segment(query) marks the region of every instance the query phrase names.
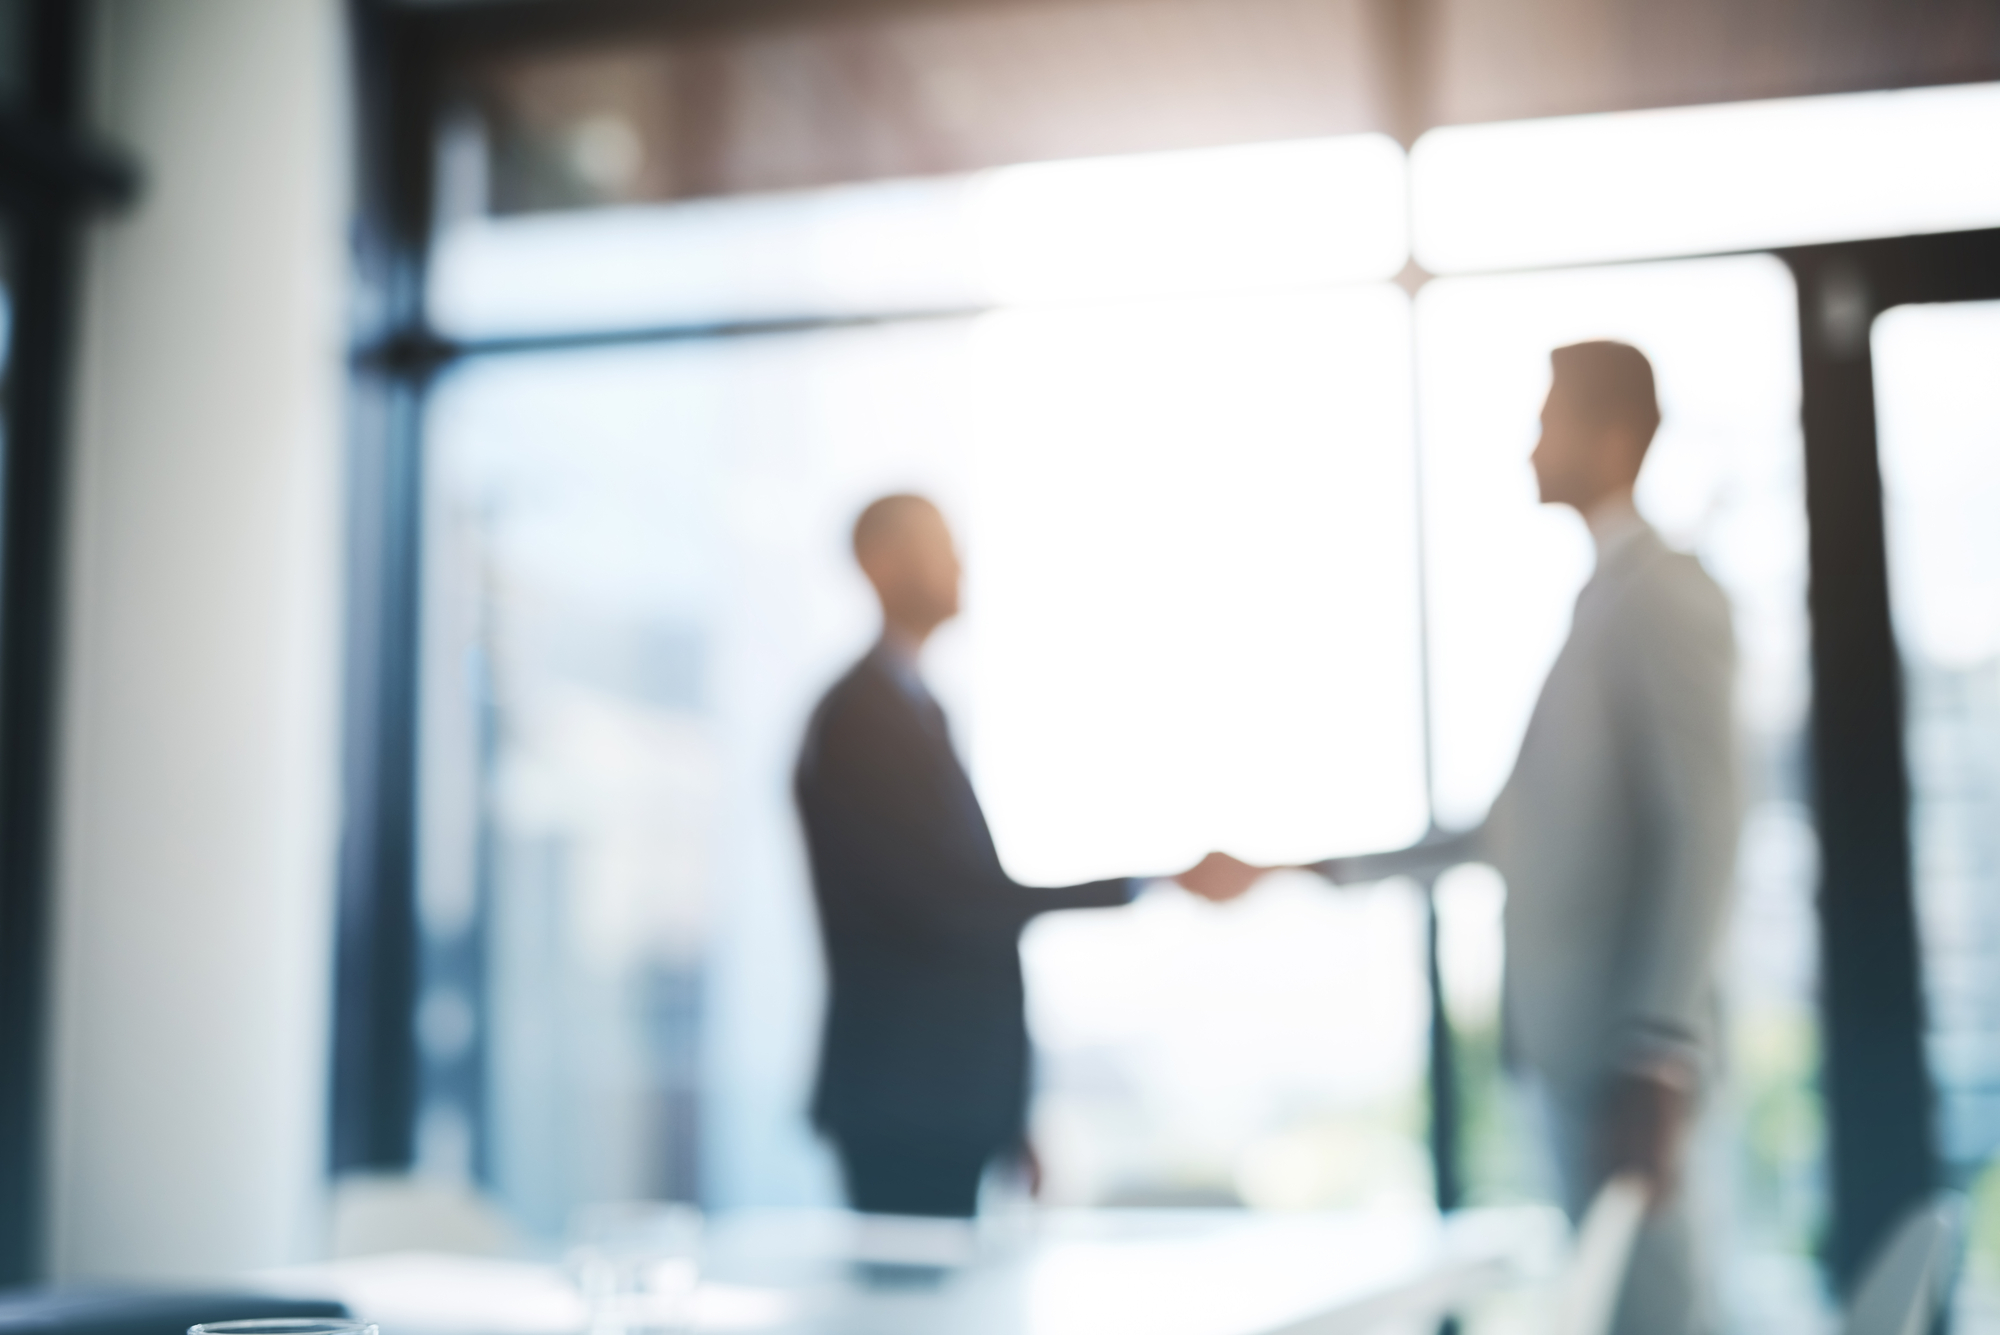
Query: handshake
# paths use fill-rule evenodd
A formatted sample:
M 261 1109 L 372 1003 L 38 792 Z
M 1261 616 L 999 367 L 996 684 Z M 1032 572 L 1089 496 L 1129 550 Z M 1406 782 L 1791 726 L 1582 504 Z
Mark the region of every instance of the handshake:
M 1231 855 L 1219 851 L 1209 853 L 1194 866 L 1170 879 L 1192 893 L 1211 902 L 1220 903 L 1235 899 L 1245 893 L 1256 881 L 1273 868 L 1249 864 Z
M 1483 857 L 1484 827 L 1453 831 L 1435 827 L 1414 844 L 1390 851 L 1333 858 L 1298 866 L 1277 867 L 1252 865 L 1223 852 L 1211 852 L 1192 868 L 1169 879 L 1202 898 L 1219 903 L 1239 897 L 1266 873 L 1275 870 L 1306 870 L 1336 885 L 1373 883 L 1390 877 L 1435 874 L 1458 864 Z

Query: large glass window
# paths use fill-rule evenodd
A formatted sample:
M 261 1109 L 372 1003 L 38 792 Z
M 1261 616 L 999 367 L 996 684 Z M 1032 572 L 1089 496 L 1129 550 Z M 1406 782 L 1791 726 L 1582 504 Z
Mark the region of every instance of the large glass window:
M 438 382 L 427 421 L 423 879 L 426 1160 L 482 1174 L 539 1231 L 591 1197 L 693 1193 L 720 1207 L 834 1200 L 833 1174 L 803 1120 L 819 1008 L 818 948 L 786 780 L 808 708 L 874 631 L 871 599 L 844 553 L 846 524 L 872 495 L 919 488 L 942 502 L 968 554 L 967 610 L 928 661 L 1010 870 L 1026 881 L 1173 870 L 1212 845 L 1278 863 L 1390 847 L 1479 820 L 1503 780 L 1593 554 L 1576 516 L 1537 505 L 1527 460 L 1553 345 L 1624 337 L 1654 358 L 1666 413 L 1638 501 L 1671 543 L 1698 554 L 1735 605 L 1750 799 L 1723 977 L 1728 1044 L 1700 1153 L 1730 1310 L 1748 1328 L 1822 1304 L 1810 1258 L 1824 1226 L 1812 895 L 1816 846 L 1803 774 L 1809 701 L 1797 294 L 1769 255 L 1486 274 L 1994 222 L 2000 203 L 1984 176 L 1939 168 L 2000 114 L 1993 88 L 1963 88 L 1432 131 L 1410 157 L 1378 135 L 1030 166 L 778 195 L 450 222 L 435 245 L 428 302 L 434 325 L 469 349 Z M 1041 1069 L 1033 1123 L 1055 1201 L 1303 1206 L 1407 1200 L 1428 1194 L 1424 899 L 1404 882 L 1338 892 L 1286 873 L 1223 910 L 1161 887 L 1127 909 L 1051 916 L 1023 942 Z M 1975 450 L 1985 379 L 1924 349 L 1980 347 L 1990 315 L 1902 313 L 1878 330 L 1899 621 L 1910 678 L 1919 852 L 1946 1143 L 1963 1177 L 1992 1153 L 1972 890 L 1978 883 L 1978 616 Z M 1436 886 L 1445 997 L 1457 1038 L 1470 1199 L 1495 1202 L 1544 1191 L 1498 1066 L 1501 883 L 1469 865 Z M 1438 274 L 1411 297 L 1390 282 L 1411 255 Z M 1871 165 L 1817 171 L 1835 149 Z
M 708 200 L 676 205 L 490 219 L 475 211 L 440 236 L 430 271 L 429 308 L 441 331 L 470 339 L 761 320 L 874 318 L 1011 305 L 1282 289 L 1393 278 L 1408 257 L 1403 152 L 1384 135 L 1359 136 L 1013 167 L 972 175 L 869 183 L 811 191 Z M 448 137 L 446 163 L 473 149 Z
M 1927 1050 L 1937 1101 L 1937 1139 L 1950 1185 L 1975 1192 L 1974 1242 L 1967 1297 L 1986 1321 L 2000 1314 L 2000 1128 L 2000 534 L 1993 522 L 2000 484 L 2000 302 L 1900 307 L 1878 318 L 1873 335 L 1881 459 L 1895 624 L 1903 670 L 1905 753 L 1911 785 L 1911 830 L 1928 1021 Z
M 2000 127 L 2000 86 L 1985 84 L 1664 109 L 1436 129 L 1422 137 L 1412 157 L 1415 254 L 1427 267 L 1443 272 L 1684 255 L 1955 230 L 2000 223 L 2000 179 L 1970 166 L 1987 158 Z
M 801 1117 L 817 1036 L 817 948 L 786 778 L 808 709 L 873 634 L 873 605 L 845 553 L 845 525 L 873 494 L 915 487 L 938 497 L 962 532 L 969 568 L 967 611 L 930 659 L 1010 870 L 1029 882 L 1176 870 L 1217 844 L 1277 862 L 1406 843 L 1425 829 L 1408 300 L 1397 287 L 1312 288 L 1337 270 L 1294 241 L 1307 280 L 1286 291 L 1103 301 L 795 335 L 471 361 L 442 384 L 430 416 L 426 919 L 434 943 L 483 934 L 433 958 L 423 1032 L 440 1069 L 475 1043 L 455 990 L 484 988 L 485 1127 L 445 1083 L 435 1085 L 422 1151 L 445 1165 L 478 1153 L 505 1200 L 546 1231 L 577 1201 L 635 1191 L 699 1193 L 723 1205 L 830 1200 L 829 1172 Z M 1051 918 L 1027 949 L 1047 1063 L 1042 1114 L 1052 1194 L 1073 1200 L 1240 1199 L 1250 1145 L 1353 1114 L 1393 1146 L 1387 1180 L 1314 1188 L 1311 1200 L 1390 1190 L 1421 1198 L 1422 944 L 1414 902 L 1397 894 L 1339 904 L 1297 885 L 1229 918 L 1165 889 L 1130 911 Z M 990 178 L 985 256 L 1010 256 L 1009 281 L 1046 298 L 1091 287 L 1072 255 L 1034 237 L 1062 193 L 1158 195 L 1180 161 Z M 1254 209 L 1221 230 L 1203 289 L 1272 287 L 1271 249 L 1231 269 L 1228 251 L 1275 235 Z M 1356 185 L 1341 154 L 1311 149 L 1331 185 L 1391 211 L 1401 183 L 1367 140 Z M 1209 978 L 1210 1019 L 1190 1032 L 1187 989 L 1156 997 L 1143 979 Z M 1186 288 L 1188 273 L 1128 259 L 1116 287 Z M 1253 186 L 1270 175 L 1261 149 L 1222 173 Z M 662 210 L 657 261 L 672 262 L 680 217 Z M 1233 1055 L 1240 1077 L 1225 1084 L 1212 1079 L 1217 1053 Z

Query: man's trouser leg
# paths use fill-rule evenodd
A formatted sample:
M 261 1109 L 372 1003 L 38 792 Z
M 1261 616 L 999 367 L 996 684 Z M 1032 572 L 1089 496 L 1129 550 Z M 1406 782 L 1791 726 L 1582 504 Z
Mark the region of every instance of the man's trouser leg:
M 1635 1242 L 1612 1327 L 1612 1335 L 1709 1335 L 1708 1303 L 1687 1196 L 1690 1175 L 1685 1174 L 1675 1197 L 1650 1211 Z M 1573 1222 L 1580 1222 L 1602 1182 L 1594 1167 L 1595 1107 L 1586 1101 L 1549 1097 L 1545 1106 L 1553 1156 L 1562 1177 L 1566 1209 Z

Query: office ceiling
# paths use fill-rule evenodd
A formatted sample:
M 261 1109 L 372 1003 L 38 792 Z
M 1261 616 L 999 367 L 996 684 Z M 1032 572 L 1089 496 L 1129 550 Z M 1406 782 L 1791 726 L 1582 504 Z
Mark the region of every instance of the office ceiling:
M 455 0 L 402 0 L 402 9 L 454 53 L 453 95 L 480 109 L 495 147 L 495 202 L 505 211 L 575 204 L 685 198 L 971 170 L 1015 162 L 1381 130 L 1408 140 L 1435 125 L 2000 79 L 2000 0 L 1313 0 Z M 577 173 L 576 162 L 629 170 Z

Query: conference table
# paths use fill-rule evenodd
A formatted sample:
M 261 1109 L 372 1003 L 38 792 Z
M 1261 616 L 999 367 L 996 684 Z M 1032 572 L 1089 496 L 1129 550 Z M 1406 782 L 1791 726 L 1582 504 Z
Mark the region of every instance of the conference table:
M 688 1325 L 697 1331 L 776 1335 L 1344 1335 L 1350 1332 L 1434 1330 L 1438 1319 L 1549 1267 L 1561 1244 L 1562 1222 L 1541 1209 L 1469 1211 L 1445 1218 L 1421 1209 L 1271 1214 L 1220 1210 L 1048 1210 L 971 1226 L 859 1218 L 837 1212 L 763 1212 L 725 1218 L 713 1223 Z M 271 1292 L 337 1298 L 391 1335 L 576 1335 L 588 1325 L 584 1304 L 556 1263 L 405 1252 L 267 1272 L 259 1281 Z

